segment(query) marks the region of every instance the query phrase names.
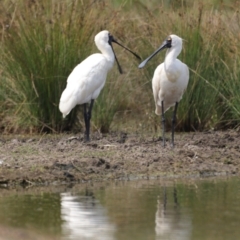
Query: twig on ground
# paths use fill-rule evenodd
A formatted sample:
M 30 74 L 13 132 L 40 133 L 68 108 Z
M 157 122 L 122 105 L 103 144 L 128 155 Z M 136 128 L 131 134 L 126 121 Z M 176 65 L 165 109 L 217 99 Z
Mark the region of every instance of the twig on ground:
M 80 172 L 83 173 L 73 162 L 72 160 L 71 162 L 73 167 Z

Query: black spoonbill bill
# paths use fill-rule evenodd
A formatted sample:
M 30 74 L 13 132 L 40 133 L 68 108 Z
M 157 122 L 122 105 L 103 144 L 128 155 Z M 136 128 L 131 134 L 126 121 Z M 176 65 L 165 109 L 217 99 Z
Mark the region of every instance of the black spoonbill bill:
M 156 107 L 155 113 L 158 115 L 162 115 L 163 146 L 165 146 L 165 120 L 164 113 L 172 106 L 176 105 L 173 112 L 172 123 L 172 147 L 174 147 L 174 132 L 176 121 L 176 115 L 178 104 L 182 97 L 184 92 L 187 87 L 189 79 L 189 70 L 186 64 L 183 63 L 177 58 L 180 53 L 182 49 L 182 38 L 175 35 L 170 35 L 155 52 L 142 62 L 139 66 L 139 68 L 143 68 L 149 60 L 162 50 L 166 48 L 167 49 L 165 58 L 164 62 L 159 65 L 155 70 L 152 81 L 152 85 L 153 93 L 154 98 Z
M 97 47 L 102 53 L 96 53 L 91 55 L 74 68 L 67 80 L 67 85 L 60 98 L 59 109 L 65 118 L 75 106 L 79 104 L 84 104 L 84 116 L 86 131 L 86 141 L 89 141 L 91 112 L 93 107 L 94 101 L 99 95 L 105 83 L 108 71 L 113 67 L 114 62 L 115 58 L 118 65 L 119 72 L 122 73 L 121 65 L 120 66 L 112 46 L 113 42 L 119 45 L 127 50 L 140 59 L 138 55 L 122 45 L 116 41 L 112 35 L 106 30 L 105 30 L 98 33 L 95 37 L 95 43 Z M 87 106 L 90 101 L 89 109 Z

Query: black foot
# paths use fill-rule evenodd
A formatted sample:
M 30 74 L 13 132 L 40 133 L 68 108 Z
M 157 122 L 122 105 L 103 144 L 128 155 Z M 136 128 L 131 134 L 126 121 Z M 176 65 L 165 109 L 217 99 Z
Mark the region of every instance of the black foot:
M 83 142 L 87 142 L 85 143 L 90 142 L 90 138 L 89 133 L 88 135 L 85 131 L 83 138 Z
M 87 142 L 85 143 L 90 142 L 90 138 L 88 137 L 87 139 L 87 136 L 84 140 L 84 142 Z

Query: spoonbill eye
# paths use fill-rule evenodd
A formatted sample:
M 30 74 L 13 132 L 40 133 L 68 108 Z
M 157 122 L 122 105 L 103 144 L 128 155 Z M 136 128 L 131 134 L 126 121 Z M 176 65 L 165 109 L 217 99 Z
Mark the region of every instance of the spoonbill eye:
M 169 36 L 166 41 L 167 42 L 166 47 L 171 48 L 172 46 L 172 38 Z

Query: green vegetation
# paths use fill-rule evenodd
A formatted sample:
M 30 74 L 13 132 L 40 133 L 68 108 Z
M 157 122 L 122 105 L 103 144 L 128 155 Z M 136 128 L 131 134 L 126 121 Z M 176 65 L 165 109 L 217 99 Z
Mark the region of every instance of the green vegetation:
M 59 99 L 66 84 L 66 79 L 74 67 L 89 55 L 97 51 L 93 40 L 96 33 L 104 29 L 108 30 L 121 42 L 145 58 L 157 48 L 168 34 L 174 33 L 185 39 L 184 48 L 179 58 L 190 67 L 190 79 L 188 88 L 179 106 L 177 129 L 187 131 L 214 128 L 221 128 L 238 127 L 240 116 L 240 83 L 239 56 L 240 48 L 239 37 L 240 32 L 239 3 L 235 1 L 189 1 L 185 0 L 145 1 L 138 0 L 120 1 L 115 0 L 89 1 L 71 0 L 65 1 L 43 0 L 39 1 L 29 0 L 14 1 L 4 0 L 0 7 L 1 34 L 0 47 L 0 127 L 3 132 L 35 131 L 40 132 L 44 131 L 59 132 L 65 130 L 73 130 L 76 125 L 79 129 L 83 123 L 82 112 L 79 108 L 74 109 L 67 118 L 63 120 L 58 108 Z M 142 70 L 137 69 L 138 61 L 115 44 L 114 48 L 125 73 L 120 75 L 116 66 L 109 72 L 106 84 L 93 109 L 93 118 L 92 125 L 95 130 L 106 132 L 113 128 L 121 129 L 121 119 L 125 118 L 130 130 L 135 131 L 140 129 L 151 131 L 159 130 L 159 117 L 154 114 L 154 105 L 151 87 L 151 79 L 155 68 L 164 58 L 164 53 L 160 54 L 156 57 Z M 168 115 L 173 114 L 168 110 Z

